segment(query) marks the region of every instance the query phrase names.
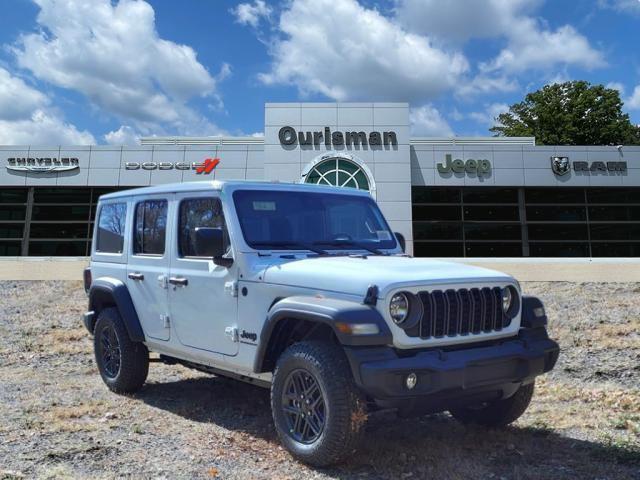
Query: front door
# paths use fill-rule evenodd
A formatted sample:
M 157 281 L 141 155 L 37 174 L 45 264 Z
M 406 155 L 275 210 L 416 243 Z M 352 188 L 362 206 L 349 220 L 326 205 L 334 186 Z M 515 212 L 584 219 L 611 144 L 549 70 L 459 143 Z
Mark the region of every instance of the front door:
M 195 248 L 195 227 L 226 227 L 220 199 L 211 192 L 192 192 L 176 195 L 177 226 L 172 247 L 169 281 L 169 299 L 172 320 L 177 337 L 183 345 L 227 355 L 237 355 L 238 345 L 233 333 L 237 320 L 237 299 L 234 287 L 238 269 L 233 265 L 229 268 L 215 265 L 210 258 L 198 257 Z
M 134 204 L 133 226 L 131 247 L 127 269 L 127 285 L 137 313 L 146 336 L 159 340 L 169 340 L 170 336 L 167 285 L 166 281 L 169 267 L 169 251 L 167 237 L 167 231 L 170 196 L 141 199 Z

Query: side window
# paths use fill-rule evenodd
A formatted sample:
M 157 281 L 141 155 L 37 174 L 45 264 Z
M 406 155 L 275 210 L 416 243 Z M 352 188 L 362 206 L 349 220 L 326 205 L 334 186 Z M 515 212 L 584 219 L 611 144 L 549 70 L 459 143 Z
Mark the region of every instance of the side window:
M 165 242 L 168 202 L 165 200 L 147 200 L 136 204 L 134 231 L 134 243 L 133 248 L 134 254 L 159 255 L 163 255 L 165 250 Z
M 125 222 L 127 207 L 126 203 L 113 203 L 103 205 L 100 210 L 96 242 L 96 251 L 104 253 L 122 253 L 123 249 L 124 239 Z
M 180 203 L 179 220 L 178 250 L 181 257 L 196 257 L 195 242 L 195 229 L 198 227 L 204 227 L 225 228 L 225 223 L 223 214 L 221 201 L 216 198 L 194 198 L 184 200 Z

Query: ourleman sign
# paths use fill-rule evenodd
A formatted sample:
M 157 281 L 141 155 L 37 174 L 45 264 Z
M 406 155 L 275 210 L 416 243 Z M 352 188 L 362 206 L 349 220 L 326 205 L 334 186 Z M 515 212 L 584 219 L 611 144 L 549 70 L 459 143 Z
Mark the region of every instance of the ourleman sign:
M 12 171 L 23 171 L 39 173 L 59 172 L 79 169 L 79 162 L 78 158 L 70 157 L 11 157 L 7 159 L 6 169 Z
M 576 161 L 570 162 L 569 157 L 563 156 L 553 156 L 551 159 L 551 166 L 552 170 L 556 175 L 561 176 L 567 174 L 571 168 L 572 163 L 574 171 L 579 172 L 588 173 L 627 172 L 627 161 L 594 161 L 590 162 L 586 161 Z
M 452 172 L 457 173 L 477 174 L 479 176 L 488 175 L 491 171 L 491 162 L 486 159 L 468 159 L 465 161 L 461 159 L 452 159 L 452 154 L 445 154 L 445 162 L 437 164 L 437 171 L 442 174 L 447 174 Z
M 318 146 L 323 143 L 326 147 L 339 146 L 354 146 L 358 147 L 377 146 L 398 146 L 396 131 L 391 131 L 380 132 L 376 131 L 372 131 L 368 134 L 363 131 L 336 131 L 332 132 L 329 126 L 320 131 L 315 131 L 297 132 L 292 126 L 284 126 L 279 131 L 278 136 L 281 144 L 287 146 L 293 146 L 298 144 L 302 146 L 309 145 Z

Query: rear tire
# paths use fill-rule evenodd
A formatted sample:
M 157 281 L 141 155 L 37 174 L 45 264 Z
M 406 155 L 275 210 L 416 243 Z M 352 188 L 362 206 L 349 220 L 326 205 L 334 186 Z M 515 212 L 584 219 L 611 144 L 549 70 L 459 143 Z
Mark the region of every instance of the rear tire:
M 326 342 L 308 341 L 292 345 L 280 357 L 275 368 L 271 390 L 271 407 L 277 433 L 281 441 L 293 456 L 306 463 L 320 467 L 336 464 L 355 451 L 361 439 L 367 419 L 365 404 L 354 383 L 350 368 L 343 351 L 335 345 Z
M 480 407 L 463 407 L 450 410 L 451 415 L 462 423 L 467 424 L 472 423 L 489 427 L 503 427 L 517 420 L 527 409 L 531 401 L 534 391 L 534 382 L 521 386 L 514 395 L 506 399 L 494 401 Z
M 148 373 L 149 359 L 148 350 L 144 344 L 131 341 L 123 321 L 117 309 L 113 307 L 102 310 L 99 314 L 94 331 L 94 349 L 96 362 L 102 379 L 109 389 L 116 393 L 133 393 L 140 389 L 146 380 Z

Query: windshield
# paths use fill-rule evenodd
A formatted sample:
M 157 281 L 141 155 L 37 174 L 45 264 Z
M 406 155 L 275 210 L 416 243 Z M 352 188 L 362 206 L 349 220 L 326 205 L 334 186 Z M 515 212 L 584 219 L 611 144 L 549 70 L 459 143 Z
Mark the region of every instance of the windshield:
M 379 249 L 392 249 L 396 247 L 396 241 L 377 205 L 370 197 L 353 195 L 320 193 L 304 191 L 238 190 L 232 194 L 243 235 L 247 244 L 256 249 L 285 249 L 328 250 L 363 249 L 375 252 Z

